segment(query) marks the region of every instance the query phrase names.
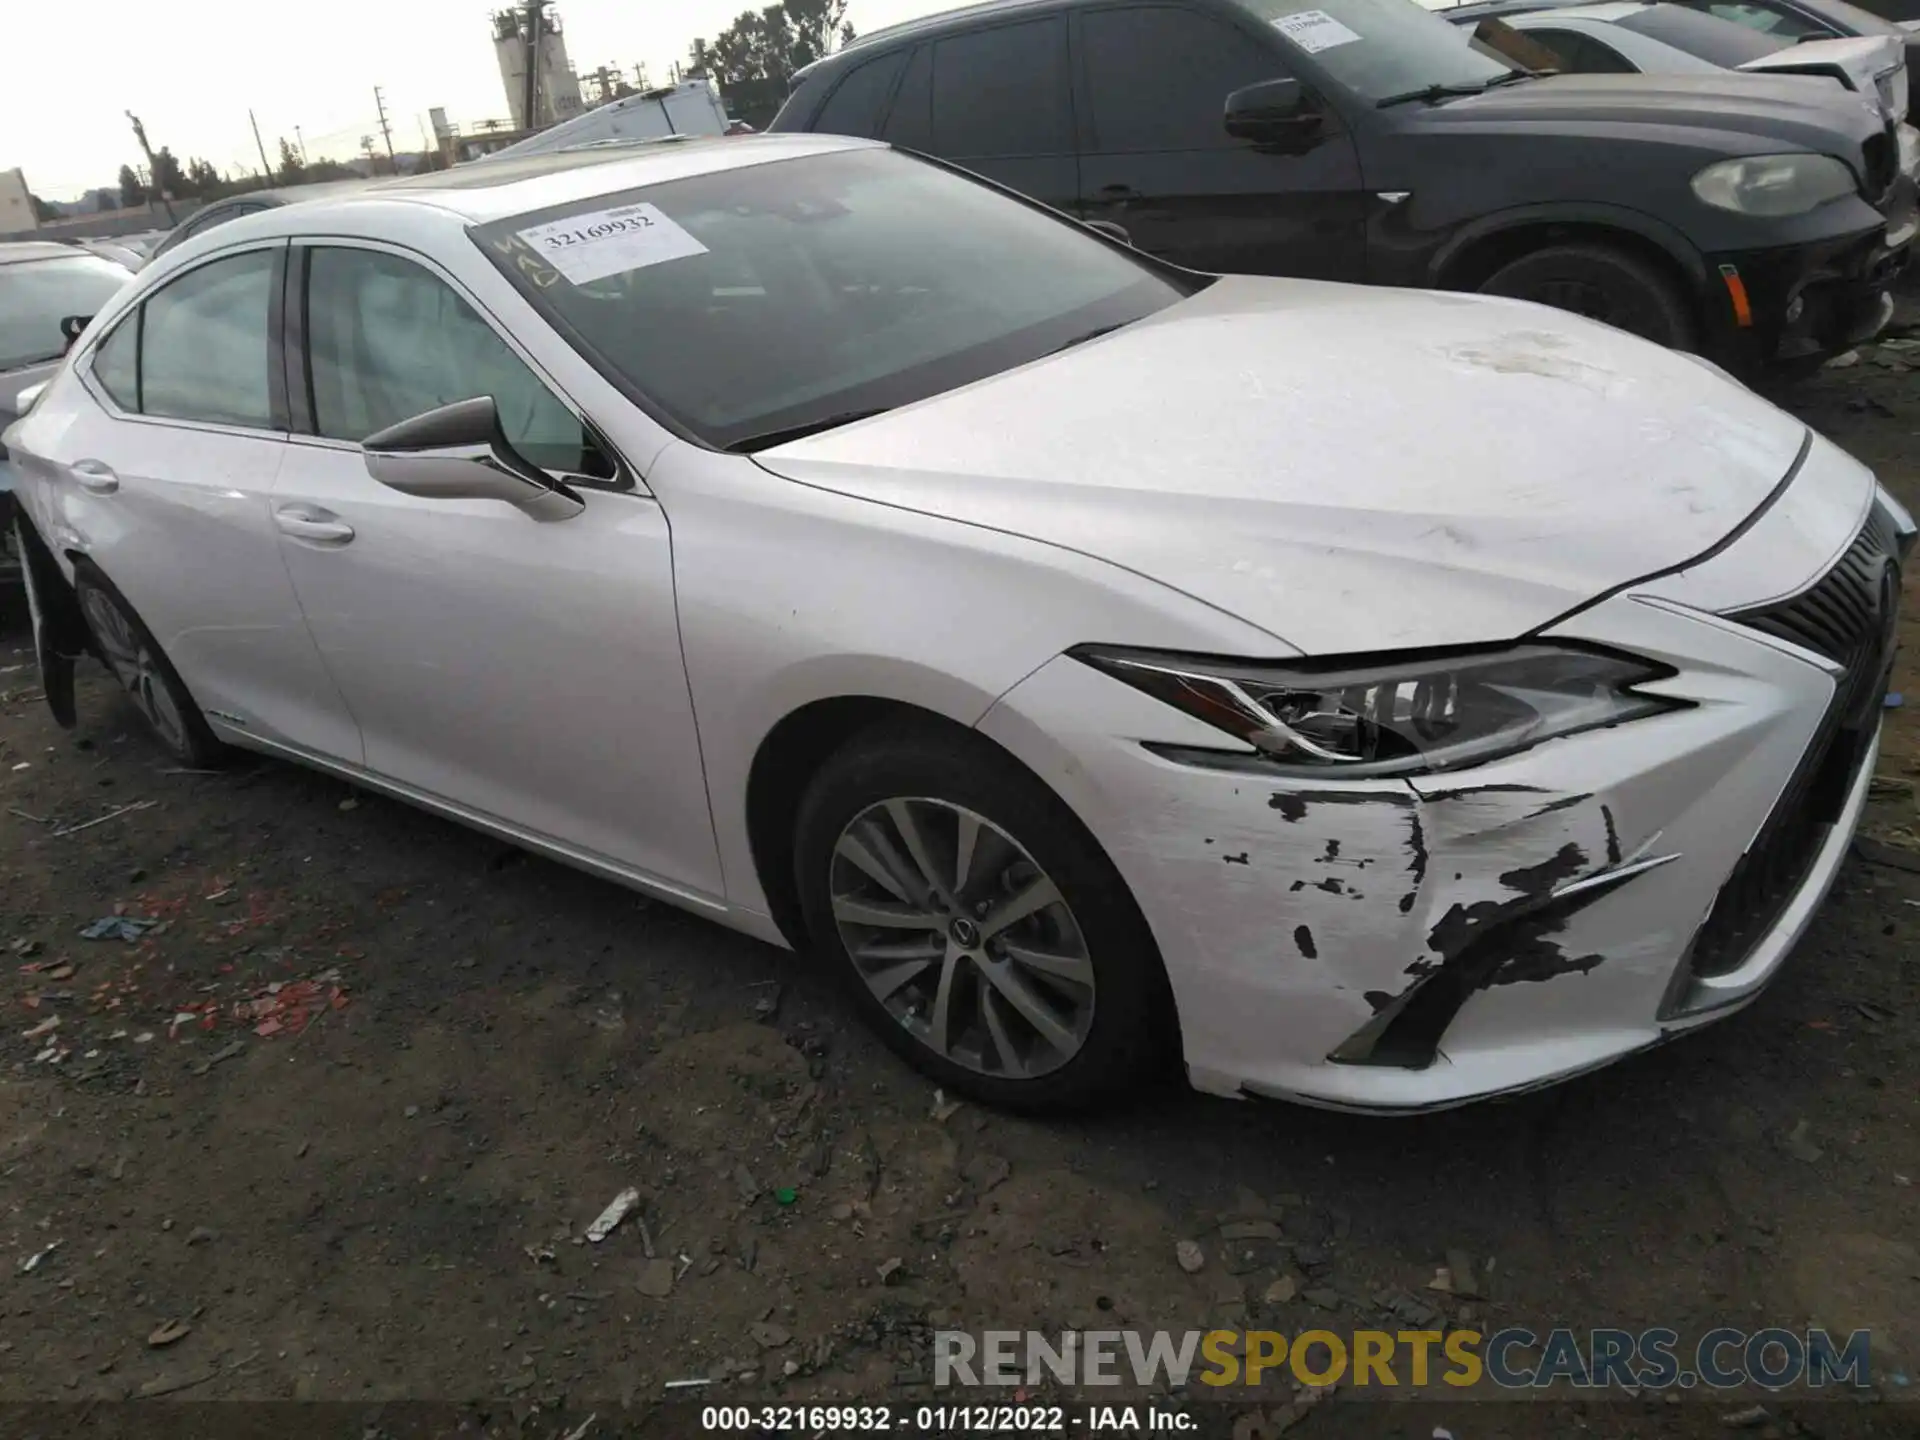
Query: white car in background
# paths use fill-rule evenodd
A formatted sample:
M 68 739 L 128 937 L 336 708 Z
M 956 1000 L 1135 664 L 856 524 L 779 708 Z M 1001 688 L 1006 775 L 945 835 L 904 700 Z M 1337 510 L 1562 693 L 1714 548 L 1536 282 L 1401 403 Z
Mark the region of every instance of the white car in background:
M 1909 107 L 1909 81 L 1905 49 L 1898 37 L 1877 35 L 1797 41 L 1663 0 L 1607 0 L 1603 3 L 1526 9 L 1500 4 L 1461 6 L 1441 12 L 1452 22 L 1477 29 L 1482 20 L 1500 22 L 1550 50 L 1562 73 L 1702 74 L 1727 70 L 1774 74 L 1797 74 L 1827 79 L 1876 103 L 1889 121 L 1904 122 Z
M 1366 1110 L 1423 1110 L 1544 1084 L 1609 1062 L 1745 1006 L 1779 970 L 1838 870 L 1872 776 L 1910 520 L 1858 462 L 1706 363 L 1566 313 L 1508 299 L 1182 272 L 955 170 L 864 141 L 788 134 L 557 155 L 471 167 L 232 220 L 164 254 L 106 309 L 27 415 L 12 428 L 47 693 L 71 696 L 71 659 L 100 655 L 180 762 L 204 765 L 233 745 L 314 765 L 823 959 L 885 1040 L 943 1085 L 996 1104 L 1063 1108 L 1114 1095 L 1175 1050 L 1201 1089 Z

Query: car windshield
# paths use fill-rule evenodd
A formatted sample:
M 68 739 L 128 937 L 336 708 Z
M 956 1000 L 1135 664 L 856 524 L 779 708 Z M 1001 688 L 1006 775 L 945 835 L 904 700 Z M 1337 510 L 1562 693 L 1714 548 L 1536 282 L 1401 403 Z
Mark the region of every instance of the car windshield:
M 830 153 L 728 169 L 615 193 L 478 227 L 473 237 L 520 290 L 601 372 L 639 403 L 715 448 L 750 450 L 971 383 L 1155 313 L 1207 283 L 1160 270 L 1063 220 L 953 172 L 877 147 Z
M 1469 30 L 1405 0 L 1237 0 L 1241 7 L 1275 28 L 1282 38 L 1362 99 L 1373 103 L 1433 91 L 1457 93 L 1476 90 L 1516 74 L 1512 64 L 1476 41 Z
M 1627 15 L 1616 22 L 1619 26 L 1653 38 L 1723 68 L 1732 69 L 1793 46 L 1793 40 L 1756 30 L 1727 20 L 1674 5 L 1656 3 Z
M 59 358 L 67 348 L 60 321 L 71 316 L 93 317 L 132 275 L 121 265 L 88 253 L 0 264 L 0 371 Z

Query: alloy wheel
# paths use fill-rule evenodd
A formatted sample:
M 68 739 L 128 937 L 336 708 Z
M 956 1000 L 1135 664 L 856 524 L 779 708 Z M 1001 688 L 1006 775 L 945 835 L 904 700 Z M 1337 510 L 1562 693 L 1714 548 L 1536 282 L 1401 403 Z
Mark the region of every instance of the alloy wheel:
M 186 722 L 174 700 L 168 680 L 158 667 L 156 656 L 127 615 L 104 590 L 94 585 L 81 586 L 81 603 L 90 628 L 106 662 L 135 705 L 165 744 L 179 755 L 191 749 Z
M 1017 1080 L 1035 1079 L 1066 1065 L 1084 1046 L 1094 1017 L 1095 972 L 1083 934 L 1058 886 L 1015 839 L 986 817 L 941 799 L 900 797 L 870 805 L 845 826 L 835 844 L 829 878 L 832 910 L 842 943 L 859 976 L 895 1021 L 935 1054 L 979 1074 Z

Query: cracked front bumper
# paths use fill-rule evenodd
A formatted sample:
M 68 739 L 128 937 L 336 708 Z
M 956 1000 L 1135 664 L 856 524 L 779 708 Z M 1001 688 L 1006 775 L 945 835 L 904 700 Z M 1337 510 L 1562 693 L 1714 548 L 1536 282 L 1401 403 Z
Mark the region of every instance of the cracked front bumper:
M 1309 781 L 1278 777 L 1255 756 L 1231 753 L 1219 733 L 1069 658 L 1054 661 L 1009 693 L 980 725 L 1054 784 L 1108 851 L 1151 925 L 1172 984 L 1190 1077 L 1203 1090 L 1381 1112 L 1432 1109 L 1540 1086 L 1596 1067 L 1742 1007 L 1776 974 L 1831 885 L 1862 807 L 1876 743 L 1871 729 L 1854 739 L 1837 800 L 1763 924 L 1730 963 L 1697 976 L 1690 958 L 1715 906 L 1825 741 L 1848 680 L 1842 667 L 1756 628 L 1693 607 L 1703 598 L 1743 611 L 1771 597 L 1751 592 L 1787 554 L 1814 557 L 1800 583 L 1829 570 L 1862 524 L 1872 478 L 1854 474 L 1788 502 L 1710 565 L 1611 597 L 1547 632 L 1640 654 L 1676 672 L 1648 689 L 1689 703 L 1687 709 L 1557 740 L 1472 770 L 1407 780 Z

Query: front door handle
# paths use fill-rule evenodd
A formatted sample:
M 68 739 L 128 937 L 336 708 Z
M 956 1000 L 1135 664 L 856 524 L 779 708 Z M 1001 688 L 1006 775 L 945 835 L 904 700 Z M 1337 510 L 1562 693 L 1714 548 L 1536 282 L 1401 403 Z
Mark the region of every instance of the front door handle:
M 83 489 L 96 494 L 111 494 L 119 488 L 119 481 L 114 471 L 103 462 L 91 459 L 82 459 L 70 466 L 70 474 Z
M 290 505 L 275 509 L 276 526 L 287 536 L 323 545 L 342 545 L 354 539 L 355 531 L 350 525 L 331 512 L 318 507 L 302 505 Z

